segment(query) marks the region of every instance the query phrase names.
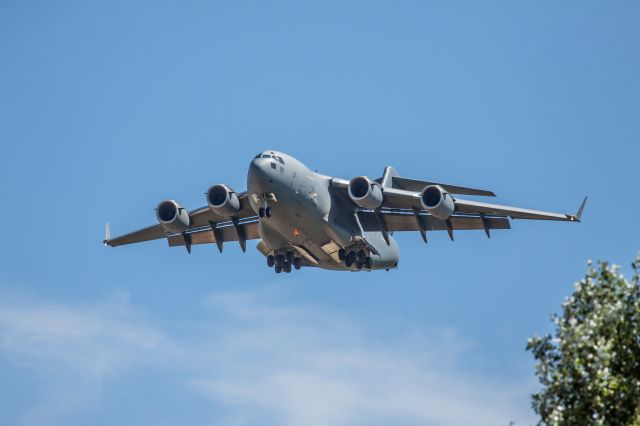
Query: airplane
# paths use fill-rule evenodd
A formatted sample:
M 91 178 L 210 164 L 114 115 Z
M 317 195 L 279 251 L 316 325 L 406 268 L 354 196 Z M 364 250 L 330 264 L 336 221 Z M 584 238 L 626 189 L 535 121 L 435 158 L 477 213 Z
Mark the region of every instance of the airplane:
M 224 184 L 212 185 L 206 193 L 207 206 L 189 211 L 173 199 L 160 202 L 156 209 L 157 224 L 111 239 L 108 222 L 103 243 L 112 247 L 166 238 L 170 247 L 184 246 L 189 254 L 193 245 L 215 243 L 221 253 L 225 242 L 237 241 L 245 253 L 247 240 L 260 240 L 256 247 L 266 258 L 266 263 L 278 273 L 312 267 L 341 271 L 391 270 L 397 268 L 399 260 L 399 248 L 393 236 L 394 232 L 418 231 L 426 244 L 429 231 L 446 231 L 453 242 L 455 230 L 483 230 L 490 238 L 490 230 L 511 228 L 509 218 L 579 222 L 587 200 L 586 196 L 575 215 L 539 211 L 462 199 L 459 195 L 495 197 L 492 191 L 400 177 L 393 167 L 387 166 L 378 180 L 359 175 L 350 180 L 315 173 L 295 158 L 282 152 L 267 150 L 255 156 L 249 166 L 246 192 L 236 192 Z

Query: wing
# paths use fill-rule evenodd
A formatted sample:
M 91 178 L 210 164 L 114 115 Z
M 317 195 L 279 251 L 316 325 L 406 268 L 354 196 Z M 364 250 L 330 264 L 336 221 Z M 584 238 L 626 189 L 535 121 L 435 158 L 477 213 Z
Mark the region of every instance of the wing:
M 509 217 L 513 219 L 529 219 L 548 220 L 571 221 L 579 221 L 587 199 L 586 196 L 575 215 L 548 212 L 480 202 L 462 199 L 458 198 L 454 198 L 455 206 L 455 214 L 490 215 Z M 410 210 L 424 210 L 420 200 L 420 192 L 388 187 L 382 187 L 383 199 L 382 208 L 391 209 Z M 342 179 L 333 178 L 332 183 L 333 187 L 344 193 L 342 195 L 349 199 L 347 191 L 349 181 Z M 470 193 L 475 191 L 474 195 L 480 195 L 480 192 L 494 193 L 489 191 L 458 187 Z M 450 188 L 453 186 L 447 185 L 440 185 L 444 188 Z M 425 183 L 421 181 L 408 180 L 408 181 Z M 394 177 L 394 181 L 398 178 Z M 449 193 L 457 193 L 453 191 Z
M 433 182 L 416 180 L 395 176 L 392 178 L 393 188 L 416 192 L 421 192 L 426 186 L 435 185 L 440 186 L 448 192 L 452 194 L 486 196 L 495 197 L 495 193 L 491 191 L 453 185 Z
M 222 251 L 222 243 L 226 241 L 239 241 L 244 249 L 244 240 L 260 238 L 257 231 L 257 217 L 251 207 L 250 207 L 246 192 L 238 194 L 238 198 L 241 204 L 241 209 L 233 219 L 216 214 L 207 207 L 203 207 L 189 212 L 190 226 L 184 233 L 173 233 L 164 229 L 160 224 L 154 225 L 113 238 L 108 235 L 103 243 L 112 247 L 164 238 L 168 238 L 169 246 L 185 245 L 189 251 L 192 244 L 202 244 L 210 235 L 210 240 L 205 242 L 215 242 Z M 177 242 L 182 240 L 182 244 Z
M 455 209 L 453 215 L 446 220 L 442 220 L 429 214 L 424 208 L 420 200 L 420 192 L 425 186 L 433 183 L 393 177 L 394 187 L 382 187 L 383 199 L 381 208 L 375 211 L 358 209 L 358 217 L 364 231 L 381 231 L 385 233 L 396 231 L 419 231 L 426 240 L 426 231 L 447 230 L 452 240 L 454 230 L 484 230 L 489 236 L 489 229 L 510 229 L 509 219 L 549 220 L 579 222 L 586 203 L 586 196 L 576 214 L 567 214 L 548 212 L 454 198 Z M 493 196 L 493 192 L 469 188 L 438 184 L 450 193 Z M 343 198 L 350 199 L 347 190 L 349 181 L 341 179 L 332 179 L 332 186 Z M 403 189 L 394 186 L 402 186 L 415 190 Z

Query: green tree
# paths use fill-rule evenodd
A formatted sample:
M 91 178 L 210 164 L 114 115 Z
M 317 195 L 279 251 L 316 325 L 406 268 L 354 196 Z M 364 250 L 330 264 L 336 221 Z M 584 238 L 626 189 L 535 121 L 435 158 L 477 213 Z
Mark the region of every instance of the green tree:
M 640 287 L 639 282 L 640 254 L 632 264 L 633 276 L 629 281 L 621 274 L 618 266 L 599 261 L 595 267 L 589 262 L 586 277 L 576 284 L 574 294 L 562 303 L 562 315 L 551 316 L 555 326 L 555 334 L 530 338 L 525 348 L 533 353 L 536 361 L 536 372 L 543 389 L 532 396 L 532 406 L 540 418 L 539 425 L 561 426 L 610 425 L 625 425 L 640 426 Z

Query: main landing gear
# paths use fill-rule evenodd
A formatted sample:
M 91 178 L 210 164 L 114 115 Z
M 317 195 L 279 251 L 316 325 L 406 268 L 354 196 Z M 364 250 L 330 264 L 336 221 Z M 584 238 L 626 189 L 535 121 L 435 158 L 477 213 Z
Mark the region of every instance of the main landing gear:
M 271 207 L 265 207 L 267 208 L 261 207 L 260 207 L 258 211 L 258 214 L 260 218 L 266 217 L 269 218 L 272 216 L 272 211 Z
M 354 248 L 350 249 L 345 249 L 341 248 L 338 252 L 338 256 L 340 260 L 344 263 L 346 267 L 350 268 L 354 263 L 358 270 L 361 270 L 363 267 L 370 270 L 372 267 L 372 259 L 367 253 L 364 249 L 359 249 Z
M 301 269 L 302 263 L 301 257 L 297 256 L 291 251 L 288 251 L 284 253 L 278 253 L 274 255 L 267 255 L 267 264 L 269 267 L 273 267 L 276 273 L 287 272 L 285 273 L 290 273 L 294 267 L 297 270 Z

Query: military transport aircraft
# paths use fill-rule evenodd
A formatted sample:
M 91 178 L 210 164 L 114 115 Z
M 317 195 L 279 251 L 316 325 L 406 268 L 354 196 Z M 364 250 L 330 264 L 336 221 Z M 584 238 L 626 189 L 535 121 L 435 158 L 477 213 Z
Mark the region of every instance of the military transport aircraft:
M 277 151 L 265 151 L 255 156 L 249 166 L 246 192 L 236 192 L 224 184 L 212 185 L 206 193 L 207 206 L 189 212 L 174 200 L 163 201 L 155 208 L 158 224 L 114 238 L 110 237 L 108 223 L 105 244 L 113 247 L 167 237 L 169 246 L 184 246 L 190 254 L 192 245 L 215 243 L 221 253 L 225 242 L 237 241 L 244 252 L 247 240 L 259 239 L 257 249 L 266 257 L 267 265 L 278 273 L 307 266 L 336 270 L 351 271 L 396 268 L 399 260 L 399 249 L 392 235 L 394 231 L 418 231 L 426 243 L 428 231 L 447 231 L 450 238 L 454 240 L 454 230 L 483 230 L 489 238 L 491 229 L 510 229 L 509 219 L 532 219 L 579 222 L 585 205 L 586 196 L 575 215 L 544 212 L 462 199 L 458 195 L 495 197 L 491 191 L 399 177 L 394 167 L 386 167 L 382 177 L 374 180 L 361 176 L 347 180 L 315 173 L 293 157 Z

